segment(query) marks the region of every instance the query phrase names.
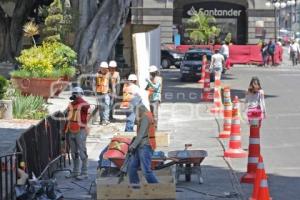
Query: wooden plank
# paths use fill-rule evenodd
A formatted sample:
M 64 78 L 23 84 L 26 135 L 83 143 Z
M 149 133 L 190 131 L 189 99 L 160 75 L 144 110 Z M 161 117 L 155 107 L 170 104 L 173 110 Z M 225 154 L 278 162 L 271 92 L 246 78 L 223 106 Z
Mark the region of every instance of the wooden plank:
M 171 135 L 170 131 L 156 131 L 156 143 L 157 147 L 169 147 L 170 143 L 170 135 Z M 118 132 L 114 135 L 119 136 L 121 136 L 131 138 L 135 136 L 136 136 L 136 132 Z
M 176 187 L 174 183 L 169 183 L 147 184 L 142 184 L 141 183 L 140 188 L 134 188 L 128 184 L 106 184 L 98 181 L 97 179 L 97 199 L 100 200 L 106 200 L 129 199 L 175 199 L 176 197 Z
M 120 184 L 118 184 L 118 177 L 100 177 L 96 180 L 97 188 L 97 199 L 102 200 L 133 199 L 133 200 L 138 199 L 176 199 L 176 186 L 173 177 L 171 176 L 171 172 L 169 168 L 166 169 L 155 171 L 155 173 L 159 181 L 159 184 L 147 184 L 145 178 L 140 174 L 143 172 L 139 171 L 139 175 L 141 183 L 139 188 L 134 188 L 129 184 L 128 177 L 125 177 L 124 181 Z

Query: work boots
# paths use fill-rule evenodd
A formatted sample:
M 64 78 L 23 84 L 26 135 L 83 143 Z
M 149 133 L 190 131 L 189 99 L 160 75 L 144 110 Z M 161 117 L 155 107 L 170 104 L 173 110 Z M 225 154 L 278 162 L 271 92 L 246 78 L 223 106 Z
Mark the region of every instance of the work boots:
M 72 172 L 68 175 L 64 176 L 67 178 L 75 178 L 79 176 L 80 175 L 79 172 L 79 167 L 80 161 L 78 157 L 77 159 L 73 160 L 73 168 Z
M 87 172 L 88 168 L 87 169 L 88 165 L 88 160 L 87 158 L 83 160 L 82 159 L 82 163 L 81 174 L 80 175 L 76 177 L 76 179 L 81 180 L 88 179 L 88 170 Z

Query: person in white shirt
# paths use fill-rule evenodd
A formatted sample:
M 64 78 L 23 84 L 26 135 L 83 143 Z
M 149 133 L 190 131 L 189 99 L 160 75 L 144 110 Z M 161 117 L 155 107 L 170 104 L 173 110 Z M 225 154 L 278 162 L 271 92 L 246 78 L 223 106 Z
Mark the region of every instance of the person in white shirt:
M 300 47 L 298 43 L 296 42 L 294 41 L 296 40 L 292 40 L 292 41 L 289 48 L 289 53 L 293 63 L 293 65 L 297 65 L 298 60 L 300 51 Z
M 210 67 L 213 71 L 222 72 L 224 64 L 225 64 L 225 59 L 223 55 L 218 51 L 220 50 L 215 50 L 215 54 L 212 56 L 211 61 L 211 65 Z
M 227 42 L 222 42 L 222 45 L 220 51 L 220 55 L 221 53 L 224 57 L 225 61 L 229 58 L 229 45 L 228 47 L 229 43 Z
M 221 78 L 221 74 L 223 70 L 223 68 L 225 65 L 225 59 L 223 55 L 221 54 L 220 54 L 219 50 L 215 50 L 215 54 L 212 56 L 211 61 L 210 70 L 214 72 L 215 76 L 219 77 L 219 79 Z

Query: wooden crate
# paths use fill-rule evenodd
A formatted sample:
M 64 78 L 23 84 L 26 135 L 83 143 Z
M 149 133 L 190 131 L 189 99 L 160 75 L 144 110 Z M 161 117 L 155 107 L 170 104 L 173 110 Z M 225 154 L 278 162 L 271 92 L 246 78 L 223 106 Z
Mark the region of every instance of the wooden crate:
M 101 177 L 96 180 L 97 188 L 97 200 L 125 200 L 130 199 L 134 200 L 141 199 L 176 199 L 176 186 L 173 178 L 170 174 L 169 170 L 160 170 L 155 173 L 159 181 L 159 184 L 147 184 L 144 178 L 142 177 L 139 171 L 139 175 L 141 178 L 141 183 L 139 188 L 134 188 L 130 185 L 128 181 L 128 177 L 125 177 L 124 181 L 120 184 L 118 184 L 118 177 Z
M 169 147 L 170 143 L 170 135 L 171 135 L 170 131 L 156 131 L 156 143 L 157 147 Z M 136 132 L 119 132 L 114 135 L 119 136 L 121 136 L 131 138 L 135 136 L 136 136 Z

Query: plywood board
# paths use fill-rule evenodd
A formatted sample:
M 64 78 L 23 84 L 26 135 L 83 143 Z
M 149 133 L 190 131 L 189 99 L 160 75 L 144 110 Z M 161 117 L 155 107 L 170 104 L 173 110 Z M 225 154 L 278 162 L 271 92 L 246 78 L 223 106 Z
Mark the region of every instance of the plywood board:
M 156 184 L 151 184 L 143 183 L 139 185 L 139 188 L 134 188 L 126 181 L 129 179 L 125 179 L 125 181 L 120 184 L 117 184 L 118 178 L 100 178 L 96 180 L 97 188 L 97 200 L 105 200 L 128 199 L 176 199 L 176 186 L 174 182 L 172 177 L 168 176 L 159 176 L 158 178 L 160 183 Z

